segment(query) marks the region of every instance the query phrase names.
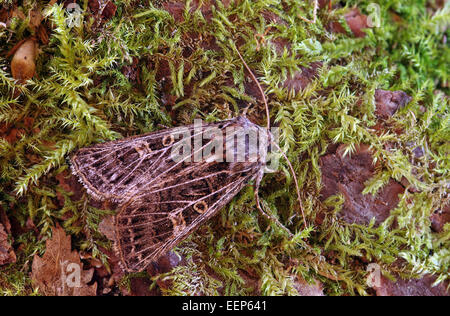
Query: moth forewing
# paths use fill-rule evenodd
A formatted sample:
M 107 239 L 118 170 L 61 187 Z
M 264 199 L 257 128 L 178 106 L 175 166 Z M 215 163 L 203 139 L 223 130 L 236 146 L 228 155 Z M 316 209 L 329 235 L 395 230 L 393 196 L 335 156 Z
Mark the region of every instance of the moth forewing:
M 215 162 L 224 162 L 224 144 L 223 133 L 219 128 L 215 127 L 209 127 L 204 131 L 203 136 L 205 139 L 210 140 L 206 145 L 203 151 L 203 157 L 206 163 Z

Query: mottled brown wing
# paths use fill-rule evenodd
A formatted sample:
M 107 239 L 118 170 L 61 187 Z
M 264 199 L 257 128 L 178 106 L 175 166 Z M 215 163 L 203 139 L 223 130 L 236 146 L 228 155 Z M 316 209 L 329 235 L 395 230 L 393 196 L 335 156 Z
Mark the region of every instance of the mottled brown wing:
M 125 270 L 131 272 L 142 271 L 153 261 L 185 239 L 189 234 L 213 216 L 237 194 L 249 181 L 256 177 L 261 170 L 261 166 L 257 163 L 191 163 L 172 170 L 161 185 L 121 205 L 120 211 L 116 217 L 116 244 Z
M 100 200 L 112 200 L 119 202 L 127 200 L 150 188 L 162 176 L 155 177 L 164 173 L 173 163 L 171 156 L 171 151 L 176 142 L 170 137 L 180 129 L 174 128 L 100 144 L 78 150 L 71 158 L 72 171 L 81 181 L 91 195 Z M 204 127 L 216 127 L 220 128 L 239 123 L 240 118 L 206 125 Z M 187 126 L 183 128 L 193 132 L 193 126 Z

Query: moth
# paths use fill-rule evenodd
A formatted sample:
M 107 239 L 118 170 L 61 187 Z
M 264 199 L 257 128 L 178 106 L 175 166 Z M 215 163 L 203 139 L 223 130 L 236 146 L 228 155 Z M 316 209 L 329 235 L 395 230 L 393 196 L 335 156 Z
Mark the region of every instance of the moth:
M 81 149 L 71 157 L 72 169 L 92 196 L 100 200 L 112 200 L 118 203 L 118 212 L 115 218 L 115 246 L 120 256 L 124 269 L 129 272 L 142 271 L 153 261 L 177 245 L 232 200 L 241 189 L 253 180 L 258 187 L 266 167 L 270 142 L 273 137 L 267 130 L 253 123 L 243 115 L 229 120 L 215 123 L 204 124 L 200 130 L 194 125 L 184 127 L 182 135 L 189 135 L 177 141 L 176 136 L 180 134 L 180 128 L 174 128 L 100 144 Z M 177 157 L 173 155 L 185 145 L 192 151 L 187 155 Z M 216 131 L 213 137 L 197 137 L 209 131 Z M 192 147 L 192 143 L 200 138 L 199 150 Z M 218 141 L 217 131 L 224 132 L 224 138 Z M 197 158 L 199 151 L 208 153 L 203 157 Z M 258 142 L 251 141 L 251 135 L 257 135 Z

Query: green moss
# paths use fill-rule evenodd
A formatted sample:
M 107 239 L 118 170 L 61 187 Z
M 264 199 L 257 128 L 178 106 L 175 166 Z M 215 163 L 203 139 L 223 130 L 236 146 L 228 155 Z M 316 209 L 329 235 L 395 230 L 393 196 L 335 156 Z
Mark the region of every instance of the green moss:
M 396 259 L 405 258 L 404 274 L 410 276 L 424 272 L 435 273 L 440 281 L 448 280 L 450 237 L 449 224 L 441 235 L 430 231 L 429 215 L 441 206 L 447 191 L 449 160 L 448 68 L 450 51 L 444 40 L 449 36 L 450 6 L 436 10 L 434 1 L 415 0 L 345 1 L 347 7 L 331 11 L 319 10 L 316 24 L 305 23 L 298 16 L 312 16 L 312 1 L 233 1 L 227 10 L 220 4 L 212 10 L 212 18 L 208 23 L 199 10 L 183 13 L 183 22 L 178 22 L 156 2 L 144 8 L 132 6 L 132 0 L 120 3 L 115 17 L 96 30 L 94 18 L 86 13 L 81 27 L 67 28 L 62 7 L 41 5 L 53 27 L 48 45 L 41 46 L 36 77 L 22 87 L 12 80 L 5 55 L 15 44 L 33 33 L 25 21 L 14 19 L 10 27 L 0 29 L 0 123 L 23 124 L 23 118 L 34 118 L 33 128 L 12 144 L 0 139 L 0 201 L 7 214 L 23 225 L 30 216 L 43 236 L 58 222 L 74 237 L 76 247 L 106 260 L 99 247 L 108 245 L 98 231 L 98 223 L 108 212 L 87 207 L 87 194 L 77 203 L 72 202 L 53 177 L 67 167 L 66 156 L 78 147 L 151 131 L 161 126 L 187 124 L 197 115 L 212 122 L 238 114 L 241 104 L 253 103 L 250 113 L 264 121 L 264 114 L 244 91 L 244 69 L 233 47 L 237 43 L 242 54 L 266 88 L 273 122 L 282 128 L 281 139 L 301 183 L 303 204 L 310 224 L 321 210 L 334 206 L 336 212 L 328 212 L 322 226 L 303 231 L 291 178 L 285 165 L 280 173 L 265 176 L 261 196 L 264 205 L 298 236 L 292 241 L 276 226 L 261 219 L 255 207 L 252 188 L 247 188 L 213 220 L 177 249 L 187 258 L 187 265 L 154 278 L 173 281 L 164 294 L 218 294 L 220 289 L 229 295 L 251 294 L 254 288 L 246 286 L 241 271 L 252 271 L 264 295 L 296 294 L 295 277 L 323 282 L 326 294 L 367 294 L 366 271 L 355 262 L 360 259 L 378 262 L 386 275 L 397 272 Z M 399 181 L 404 178 L 422 193 L 405 193 L 389 219 L 380 227 L 348 224 L 336 218 L 343 201 L 338 195 L 320 203 L 321 174 L 318 161 L 330 143 L 345 143 L 350 154 L 360 143 L 369 144 L 375 151 L 374 157 L 383 167 L 367 184 L 365 194 L 374 194 L 392 178 Z M 44 243 L 25 234 L 16 239 L 14 246 L 25 245 L 19 252 L 19 263 L 0 269 L 0 289 L 4 295 L 31 294 L 29 275 L 33 253 L 44 251 Z M 332 34 L 325 29 L 332 20 L 341 20 L 346 9 L 357 5 L 365 14 L 373 1 L 381 7 L 381 27 L 366 30 L 366 38 L 355 38 L 349 34 Z M 374 92 L 378 88 L 405 91 L 414 99 L 390 120 L 390 128 L 379 136 L 370 130 L 375 124 Z M 290 74 L 316 61 L 322 62 L 318 77 L 304 90 L 296 94 L 279 85 Z M 171 95 L 177 97 L 173 109 L 163 106 L 161 82 L 157 82 L 158 70 L 166 66 L 170 74 Z M 121 72 L 122 67 L 132 65 L 134 56 L 139 60 L 140 84 L 131 81 Z M 411 163 L 411 142 L 427 151 L 418 167 Z M 215 39 L 219 50 L 207 50 L 192 34 Z M 271 11 L 286 21 L 287 25 L 266 21 L 261 13 Z M 292 48 L 278 54 L 273 43 L 277 39 L 290 41 Z M 62 210 L 56 204 L 58 193 L 66 198 Z M 11 95 L 15 88 L 23 93 L 16 101 Z M 187 58 L 183 51 L 187 45 L 192 52 Z M 26 2 L 22 9 L 26 14 L 31 6 Z M 79 3 L 87 13 L 87 0 Z M 385 150 L 387 142 L 396 150 Z M 254 34 L 264 34 L 264 42 Z

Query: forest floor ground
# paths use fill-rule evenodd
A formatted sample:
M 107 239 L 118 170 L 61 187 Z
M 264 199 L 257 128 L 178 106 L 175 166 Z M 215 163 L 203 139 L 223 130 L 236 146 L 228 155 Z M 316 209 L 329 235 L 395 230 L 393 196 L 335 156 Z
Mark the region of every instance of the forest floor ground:
M 330 1 L 266 0 L 120 1 L 98 0 L 72 1 L 0 1 L 0 295 L 432 295 L 448 295 L 450 256 L 449 151 L 449 46 L 450 2 L 435 0 L 369 0 Z M 254 189 L 250 184 L 214 217 L 175 248 L 141 273 L 123 273 L 110 239 L 116 207 L 109 201 L 99 202 L 91 197 L 70 171 L 69 156 L 81 147 L 190 123 L 197 117 L 212 123 L 238 116 L 246 109 L 249 120 L 264 127 L 266 119 L 262 97 L 237 54 L 238 49 L 262 86 L 267 97 L 272 125 L 280 128 L 280 143 L 295 171 L 308 227 L 304 227 L 292 174 L 283 159 L 277 172 L 265 175 L 259 193 L 263 208 L 295 234 L 292 239 L 277 225 L 260 216 L 255 204 Z M 81 282 L 77 288 L 67 286 L 65 276 L 73 272 L 71 262 L 81 268 Z

